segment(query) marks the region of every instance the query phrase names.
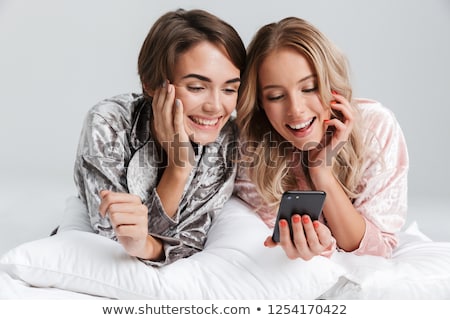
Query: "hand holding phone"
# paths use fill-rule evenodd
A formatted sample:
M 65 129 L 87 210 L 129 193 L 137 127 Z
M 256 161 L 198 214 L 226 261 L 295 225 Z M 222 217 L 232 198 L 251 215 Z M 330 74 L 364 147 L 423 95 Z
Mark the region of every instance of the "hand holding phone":
M 287 191 L 283 193 L 279 208 L 272 238 L 274 242 L 280 242 L 279 225 L 280 218 L 287 220 L 292 238 L 293 233 L 291 223 L 291 216 L 294 214 L 304 215 L 306 214 L 310 216 L 311 220 L 318 220 L 322 212 L 323 206 L 325 200 L 326 194 L 324 191 Z

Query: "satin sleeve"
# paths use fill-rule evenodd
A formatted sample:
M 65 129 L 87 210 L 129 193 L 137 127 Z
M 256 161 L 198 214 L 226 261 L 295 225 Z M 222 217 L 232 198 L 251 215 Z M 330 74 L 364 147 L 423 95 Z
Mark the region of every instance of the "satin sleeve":
M 388 109 L 377 103 L 373 103 L 361 108 L 365 119 L 369 119 L 366 143 L 373 157 L 369 157 L 363 169 L 364 173 L 360 187 L 362 191 L 354 202 L 354 206 L 363 216 L 366 221 L 366 229 L 359 248 L 352 252 L 360 256 L 366 254 L 390 257 L 398 242 L 397 235 L 405 223 L 407 212 L 407 178 L 409 163 L 406 141 L 400 126 L 393 113 Z
M 175 220 L 168 218 L 162 222 L 162 227 L 166 228 L 166 232 L 158 233 L 152 232 L 149 230 L 149 234 L 163 241 L 164 258 L 160 261 L 155 261 L 139 259 L 148 265 L 159 267 L 172 263 L 177 260 L 188 257 L 203 250 L 207 238 L 207 234 L 214 218 L 220 214 L 225 203 L 231 196 L 233 189 L 236 171 L 232 169 L 232 172 L 225 181 L 220 182 L 220 187 L 210 190 L 215 194 L 205 202 L 199 209 L 189 213 L 189 217 L 184 218 L 185 214 L 180 212 L 179 218 Z M 154 201 L 155 203 L 154 207 L 159 207 L 161 203 L 155 189 L 155 194 Z M 154 230 L 156 226 L 148 228 Z
M 79 196 L 87 207 L 88 212 L 91 225 L 95 232 L 111 239 L 116 239 L 113 229 L 108 216 L 102 217 L 99 212 L 99 207 L 101 200 L 99 194 L 101 190 L 110 190 L 116 192 L 128 192 L 126 177 L 125 159 L 129 158 L 129 155 L 125 130 L 114 126 L 101 114 L 92 109 L 88 113 L 85 119 L 79 141 L 74 168 L 74 177 L 75 183 Z

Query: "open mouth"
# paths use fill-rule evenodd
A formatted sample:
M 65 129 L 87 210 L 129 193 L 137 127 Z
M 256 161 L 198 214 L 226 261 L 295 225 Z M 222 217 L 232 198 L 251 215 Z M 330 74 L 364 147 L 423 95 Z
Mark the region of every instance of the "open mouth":
M 189 116 L 190 120 L 196 124 L 201 125 L 199 126 L 211 127 L 216 126 L 219 122 L 219 120 L 223 117 L 220 117 L 212 119 L 201 118 L 192 116 Z
M 294 124 L 287 124 L 286 126 L 290 129 L 296 131 L 302 132 L 308 130 L 314 122 L 316 118 L 315 116 L 308 121 L 300 123 Z

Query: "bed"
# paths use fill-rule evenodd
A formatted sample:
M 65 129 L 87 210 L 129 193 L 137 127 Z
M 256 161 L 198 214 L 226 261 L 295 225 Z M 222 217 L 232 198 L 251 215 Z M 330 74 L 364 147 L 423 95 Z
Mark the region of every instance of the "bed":
M 391 259 L 369 256 L 356 256 L 342 252 L 336 252 L 331 259 L 316 257 L 309 261 L 289 260 L 280 248 L 270 249 L 263 247 L 264 238 L 272 232 L 242 201 L 232 197 L 213 224 L 204 250 L 186 259 L 182 259 L 162 268 L 152 268 L 127 255 L 119 244 L 93 233 L 86 218 L 85 208 L 76 197 L 68 197 L 59 232 L 55 235 L 25 242 L 4 253 L 0 259 L 0 299 L 152 299 L 156 300 L 187 299 L 419 299 L 450 299 L 450 242 L 431 241 L 420 229 L 416 222 L 411 222 L 399 235 L 400 243 Z

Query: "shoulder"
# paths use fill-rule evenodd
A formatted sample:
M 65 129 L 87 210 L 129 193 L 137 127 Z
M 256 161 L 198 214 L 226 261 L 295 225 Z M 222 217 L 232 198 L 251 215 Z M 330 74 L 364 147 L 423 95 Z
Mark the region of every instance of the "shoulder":
M 401 128 L 393 111 L 385 106 L 381 103 L 375 100 L 365 99 L 355 99 L 354 102 L 360 114 L 362 123 L 364 128 L 368 129 L 378 135 L 387 134 L 397 132 L 401 132 Z
M 395 115 L 390 109 L 386 107 L 381 103 L 375 100 L 365 99 L 359 98 L 354 100 L 357 108 L 361 114 L 362 118 L 366 121 L 367 120 L 373 120 L 372 122 L 377 120 L 390 121 L 396 121 Z
M 103 124 L 111 126 L 114 130 L 119 131 L 127 129 L 131 126 L 132 118 L 133 114 L 141 103 L 143 99 L 142 95 L 131 93 L 127 93 L 114 96 L 103 100 L 94 105 L 88 112 L 85 120 L 86 124 Z
M 378 101 L 366 99 L 355 99 L 354 101 L 361 117 L 361 127 L 364 137 L 365 143 L 370 144 L 374 147 L 384 149 L 388 146 L 395 147 L 406 147 L 406 143 L 402 129 L 393 111 L 386 107 Z

